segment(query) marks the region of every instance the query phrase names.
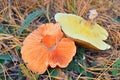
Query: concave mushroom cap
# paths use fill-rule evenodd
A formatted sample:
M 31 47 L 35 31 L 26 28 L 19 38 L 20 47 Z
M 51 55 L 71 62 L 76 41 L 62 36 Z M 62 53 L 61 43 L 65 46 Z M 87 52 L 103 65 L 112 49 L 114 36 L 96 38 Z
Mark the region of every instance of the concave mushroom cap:
M 28 68 L 32 70 L 34 72 L 38 72 L 39 74 L 43 74 L 46 70 L 48 66 L 51 66 L 53 68 L 57 66 L 61 67 L 62 68 L 66 67 L 72 59 L 76 52 L 76 47 L 74 43 L 75 42 L 69 39 L 64 37 L 63 32 L 62 32 L 59 24 L 56 24 L 50 23 L 48 24 L 44 24 L 42 25 L 31 33 L 26 37 L 23 43 L 23 45 L 21 49 L 22 58 L 26 64 Z
M 56 22 L 60 23 L 62 27 L 63 32 L 70 38 L 71 38 L 75 41 L 84 46 L 87 47 L 99 50 L 105 50 L 110 48 L 111 47 L 102 40 L 106 40 L 108 36 L 108 32 L 106 30 L 96 23 L 92 24 L 89 22 L 85 20 L 81 17 L 76 15 L 63 13 L 57 13 L 55 16 L 55 18 Z

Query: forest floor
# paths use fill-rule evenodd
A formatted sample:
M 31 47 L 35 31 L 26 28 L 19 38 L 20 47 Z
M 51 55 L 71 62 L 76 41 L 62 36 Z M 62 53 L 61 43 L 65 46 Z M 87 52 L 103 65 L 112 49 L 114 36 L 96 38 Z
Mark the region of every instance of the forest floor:
M 120 80 L 120 0 L 0 0 L 0 80 Z M 70 64 L 65 68 L 48 68 L 48 70 L 43 74 L 39 75 L 38 73 L 34 73 L 27 68 L 21 56 L 21 48 L 23 44 L 23 42 L 27 35 L 37 28 L 38 26 L 42 24 L 51 22 L 55 23 L 54 16 L 57 12 L 64 12 L 78 15 L 86 19 L 88 13 L 90 9 L 96 9 L 99 15 L 96 19 L 96 22 L 103 27 L 108 31 L 109 35 L 108 39 L 105 42 L 109 44 L 112 47 L 108 50 L 101 51 L 101 50 L 96 51 L 92 49 L 82 47 L 82 46 L 77 45 L 77 52 Z

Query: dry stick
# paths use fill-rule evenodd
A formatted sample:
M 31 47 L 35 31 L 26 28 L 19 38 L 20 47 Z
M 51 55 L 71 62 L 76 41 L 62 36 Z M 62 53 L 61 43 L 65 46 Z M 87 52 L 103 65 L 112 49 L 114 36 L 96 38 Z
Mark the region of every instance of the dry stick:
M 0 43 L 1 44 L 2 44 L 5 48 L 10 50 L 4 43 L 3 44 L 1 40 Z M 2 53 L 4 52 L 2 51 L 1 51 Z
M 80 16 L 84 14 L 82 13 L 86 12 L 84 11 L 88 9 L 87 5 L 88 7 L 89 5 L 92 1 L 93 0 L 88 0 L 82 9 L 80 13 Z
M 5 71 L 8 76 L 10 80 L 13 80 L 6 70 Z
M 64 3 L 67 3 L 63 1 L 65 0 L 60 1 L 62 0 L 56 0 L 56 2 L 54 4 L 54 8 L 58 10 L 56 11 L 60 11 L 63 12 L 68 11 L 64 9 Z M 58 2 L 57 3 L 57 1 L 58 1 Z
M 9 78 L 9 79 L 13 80 L 9 75 L 7 71 L 12 69 L 13 68 L 18 67 L 20 64 L 17 65 L 9 68 L 4 68 L 0 63 L 0 65 L 3 69 L 4 70 L 0 72 L 0 74 L 3 73 L 4 73 L 5 80 L 6 80 L 5 72 L 8 76 Z M 23 63 L 22 65 L 24 65 Z
M 23 64 L 20 64 L 16 65 L 12 67 L 6 69 L 5 67 L 5 70 L 3 66 L 3 71 L 0 72 L 0 74 L 7 71 L 12 69 L 13 68 L 17 67 L 21 65 L 25 65 Z M 34 80 L 37 80 L 35 78 L 34 76 Z M 33 76 L 31 72 L 30 74 Z M 0 65 L 1 67 L 1 63 Z
M 93 72 L 89 70 L 85 67 L 79 63 L 78 63 L 81 67 L 85 69 L 85 71 L 89 72 L 93 74 L 97 74 L 97 75 L 101 73 Z
M 83 7 L 80 13 L 80 16 L 82 16 L 87 6 L 86 7 L 87 3 L 86 3 Z
M 79 80 L 81 77 L 82 73 L 80 74 L 79 74 L 76 80 Z
M 0 40 L 13 38 L 13 36 L 5 34 L 0 34 L 0 36 L 3 36 L 1 37 L 0 38 Z M 5 36 L 5 37 L 4 38 L 4 36 Z
M 49 12 L 50 8 L 50 3 L 52 3 L 52 1 L 49 1 L 47 5 L 47 11 L 46 16 L 49 22 L 50 22 Z
M 18 25 L 6 24 L 3 25 L 8 26 L 14 26 L 16 28 L 20 28 L 20 26 Z M 25 28 L 25 30 L 32 32 L 33 31 L 28 28 Z M 8 22 L 7 20 L 6 22 Z
M 6 78 L 5 71 L 3 71 L 4 77 L 5 80 L 6 80 Z M 3 68 L 1 69 L 4 70 L 4 66 L 0 63 L 0 66 Z
M 36 5 L 36 3 L 32 3 L 31 5 L 27 4 L 23 4 L 26 6 L 25 9 L 26 11 L 24 13 L 28 13 L 34 10 L 34 7 L 32 7 Z M 24 17 L 27 15 L 25 14 L 24 14 L 25 16 Z
M 11 54 L 12 55 L 8 54 L 11 59 L 12 59 L 11 55 L 14 56 L 16 55 L 12 53 L 14 53 L 7 45 L 3 44 L 8 50 L 9 48 L 9 50 Z M 2 44 L 1 41 L 0 43 Z M 14 62 L 13 59 L 12 61 Z M 14 65 L 16 65 L 15 63 Z
M 7 47 L 8 46 L 1 42 L 0 43 L 1 44 L 3 45 L 7 48 L 3 51 L 1 52 L 4 53 L 8 51 L 9 51 L 17 46 L 23 44 L 21 43 L 17 40 L 17 39 L 10 35 L 11 36 L 7 35 L 5 36 L 9 36 L 5 38 L 2 39 L 10 39 L 14 41 L 16 41 L 16 45 L 13 45 L 11 48 Z M 4 36 L 5 34 L 0 34 Z
M 108 67 L 109 69 L 111 65 L 112 66 L 119 58 L 117 58 L 114 62 L 105 69 L 98 77 L 99 78 L 95 78 L 97 79 L 101 78 L 103 74 L 107 71 Z M 107 64 L 106 63 L 106 65 L 107 65 Z
M 21 46 L 22 46 L 22 42 L 21 42 L 16 38 L 14 37 L 12 40 L 16 42 L 16 45 Z
M 15 43 L 17 44 L 13 46 L 23 46 L 22 45 L 22 44 L 18 39 L 14 38 L 13 37 L 13 41 L 17 42 Z M 18 50 L 14 49 L 15 53 L 15 55 L 19 56 L 17 51 Z M 14 48 L 15 48 L 16 47 L 14 47 Z
M 108 69 L 111 70 L 115 70 L 112 68 L 96 68 L 92 67 L 94 68 L 87 68 L 88 70 L 93 71 L 99 71 Z
M 120 23 L 114 22 L 116 21 L 109 16 L 110 15 L 102 14 L 101 16 L 100 14 L 98 20 L 104 21 L 104 22 L 108 23 L 108 22 L 113 24 L 114 25 L 119 26 L 120 24 Z M 119 29 L 120 29 L 120 28 L 119 27 Z
M 22 23 L 24 21 L 24 17 L 23 19 L 22 16 L 21 17 L 20 12 L 15 8 L 17 7 L 12 6 L 12 8 L 16 13 L 17 14 L 16 17 L 18 15 Z
M 7 7 L 1 10 L 0 13 L 0 14 L 9 8 L 8 5 Z
M 65 78 L 58 77 L 50 76 L 50 73 L 48 69 L 47 68 L 48 77 L 46 78 L 50 78 L 48 79 L 53 80 L 51 78 L 53 77 L 54 78 L 62 80 L 61 79 L 63 80 Z
M 19 45 L 15 45 L 10 48 L 8 48 L 4 50 L 0 51 L 0 52 L 4 53 L 9 51 Z
M 66 2 L 67 6 L 67 10 L 70 11 L 71 10 L 70 1 L 68 0 Z
M 20 74 L 18 73 L 13 73 L 11 74 L 9 73 L 10 76 L 18 76 Z M 1 75 L 0 74 L 0 76 L 1 76 Z
M 85 77 L 87 76 L 83 77 L 82 76 L 78 79 L 77 80 L 81 79 L 86 80 L 95 80 L 95 78 L 87 77 Z
M 83 2 L 83 0 L 80 0 L 82 1 L 78 0 L 81 2 L 79 3 L 80 7 L 79 5 L 77 14 L 81 16 L 81 14 L 79 13 L 81 10 Z
M 50 76 L 56 79 L 63 80 L 64 80 L 64 78 L 58 77 Z
M 18 65 L 22 68 L 24 66 L 26 70 L 27 68 L 27 72 L 28 70 L 33 80 L 36 80 L 36 76 L 35 78 L 34 73 L 31 72 L 25 65 L 26 64 L 20 64 Z M 26 72 L 26 74 L 27 74 L 27 73 Z
M 49 70 L 47 69 L 48 76 L 47 77 L 51 80 L 52 80 L 50 74 Z
M 9 11 L 8 9 L 9 13 L 8 11 L 9 15 L 8 13 L 10 20 L 10 22 L 13 24 L 15 24 L 15 22 L 13 18 L 12 17 L 12 12 L 11 8 L 12 4 L 11 6 L 11 0 L 8 0 L 8 4 L 9 8 L 8 6 Z
M 89 58 L 94 61 L 95 61 L 94 57 L 90 56 L 86 54 L 84 55 Z
M 97 19 L 103 21 L 106 26 L 109 26 L 106 28 L 110 34 L 111 39 L 112 39 L 115 45 L 115 48 L 117 48 L 117 44 L 119 44 L 120 42 L 119 39 L 120 39 L 120 33 L 119 30 L 120 28 L 118 27 L 120 25 L 119 23 L 114 22 L 114 20 L 110 16 L 107 16 L 107 15 L 102 15 Z M 108 24 L 110 24 L 110 28 L 109 25 Z M 107 23 L 109 23 L 107 24 Z M 116 36 L 116 35 L 118 35 Z
M 86 79 L 84 80 L 88 79 L 92 79 L 92 80 L 96 78 L 84 77 L 82 77 L 81 74 L 77 77 L 77 80 L 82 79 Z M 79 63 L 78 63 L 82 68 L 87 69 Z M 90 71 L 89 70 L 89 72 L 90 72 Z
M 101 73 L 91 72 L 94 71 L 94 69 L 86 68 L 79 63 L 77 63 L 88 72 L 92 73 L 92 74 L 97 74 L 97 75 L 100 75 Z M 100 70 L 106 70 L 109 69 L 109 68 L 100 69 Z M 98 69 L 95 69 L 95 70 L 99 70 L 99 68 Z M 82 77 L 80 77 L 78 76 L 79 78 L 82 78 Z M 102 75 L 105 75 L 105 74 L 102 74 Z M 94 78 L 95 80 L 98 80 Z M 91 79 L 93 79 L 92 77 Z M 92 71 L 89 70 L 92 70 Z M 89 78 L 89 77 L 86 77 Z M 111 68 L 110 68 L 111 69 Z M 84 78 L 84 77 L 83 78 Z

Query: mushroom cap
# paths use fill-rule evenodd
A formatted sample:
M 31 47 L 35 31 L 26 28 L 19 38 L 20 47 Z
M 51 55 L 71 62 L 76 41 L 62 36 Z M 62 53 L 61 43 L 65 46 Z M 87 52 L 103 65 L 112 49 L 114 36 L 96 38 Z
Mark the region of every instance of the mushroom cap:
M 70 38 L 72 38 L 72 39 L 80 44 L 84 45 L 83 46 L 99 50 L 103 50 L 108 49 L 111 47 L 102 40 L 106 40 L 108 36 L 108 32 L 106 30 L 96 23 L 92 24 L 90 22 L 85 20 L 81 17 L 76 15 L 63 13 L 57 13 L 55 16 L 55 18 L 56 22 L 60 23 L 62 27 L 63 32 Z
M 76 47 L 73 41 L 67 38 L 62 38 L 61 40 L 56 47 L 56 48 L 53 52 L 53 54 L 50 54 L 49 63 L 49 65 L 53 68 L 57 66 L 61 67 L 62 68 L 68 67 L 67 66 L 72 59 L 73 55 L 74 56 L 76 52 Z
M 75 42 L 67 38 L 64 38 L 63 32 L 62 32 L 59 24 L 56 24 L 50 23 L 48 24 L 44 24 L 42 25 L 31 33 L 26 37 L 23 43 L 23 45 L 21 49 L 22 58 L 26 64 L 28 68 L 32 70 L 34 72 L 38 72 L 39 74 L 43 74 L 47 69 L 48 66 L 50 66 L 54 68 L 54 67 L 58 66 L 62 68 L 67 66 L 72 59 L 76 52 L 76 47 L 74 43 Z

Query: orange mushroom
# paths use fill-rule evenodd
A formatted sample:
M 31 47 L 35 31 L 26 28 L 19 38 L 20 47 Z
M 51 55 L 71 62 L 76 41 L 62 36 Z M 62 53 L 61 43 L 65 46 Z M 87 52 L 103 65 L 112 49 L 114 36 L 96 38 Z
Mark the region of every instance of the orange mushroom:
M 76 47 L 73 41 L 69 39 L 64 37 L 63 32 L 62 33 L 61 28 L 59 24 L 58 24 L 48 23 L 50 24 L 45 24 L 41 25 L 38 29 L 35 30 L 27 36 L 28 37 L 24 40 L 23 45 L 21 49 L 22 59 L 23 57 L 24 62 L 28 63 L 26 64 L 28 68 L 32 70 L 34 72 L 38 72 L 39 74 L 43 74 L 46 70 L 49 65 L 50 67 L 55 68 L 57 66 L 61 67 L 62 68 L 66 67 L 72 59 L 76 52 Z

